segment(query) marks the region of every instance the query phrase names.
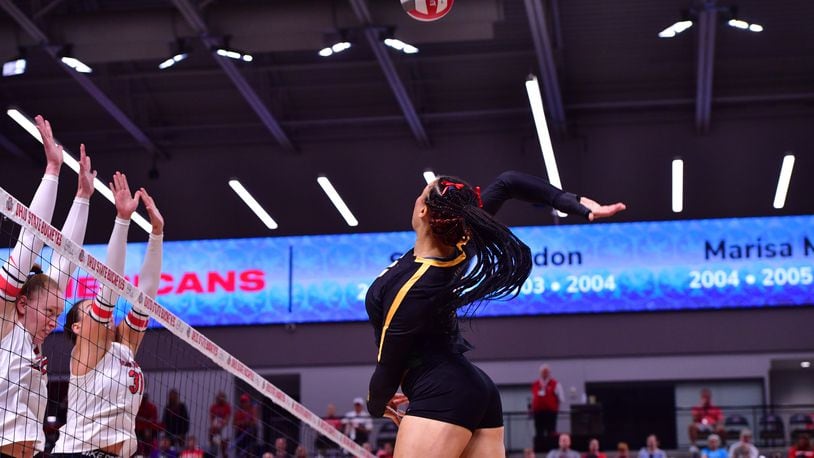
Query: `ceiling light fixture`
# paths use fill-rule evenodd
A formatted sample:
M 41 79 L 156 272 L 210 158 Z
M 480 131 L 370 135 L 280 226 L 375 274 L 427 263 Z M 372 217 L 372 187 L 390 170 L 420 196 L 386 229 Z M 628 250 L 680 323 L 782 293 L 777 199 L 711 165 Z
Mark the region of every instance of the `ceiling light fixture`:
M 68 66 L 72 68 L 76 71 L 80 73 L 85 73 L 87 74 L 92 73 L 92 69 L 87 65 L 75 57 L 63 56 L 61 58 L 61 62 Z
M 217 55 L 235 60 L 238 60 L 246 62 L 253 62 L 253 56 L 247 53 L 243 53 L 235 50 L 223 48 L 217 48 L 215 52 Z
M 684 163 L 682 159 L 674 159 L 672 162 L 672 211 L 675 213 L 679 213 L 683 211 L 684 169 Z
M 268 228 L 272 230 L 277 229 L 278 225 L 276 222 L 259 203 L 237 179 L 231 179 L 228 183 L 233 190 L 264 224 Z
M 25 73 L 27 66 L 27 60 L 21 56 L 3 63 L 2 72 L 2 77 L 7 77 L 20 75 Z
M 398 51 L 400 51 L 406 54 L 415 54 L 419 52 L 418 48 L 414 46 L 404 42 L 398 39 L 392 38 L 388 38 L 384 40 L 384 44 Z
M 317 53 L 323 57 L 328 57 L 334 54 L 340 53 L 352 47 L 351 43 L 347 41 L 340 41 L 328 47 L 322 49 Z
M 787 154 L 783 159 L 773 204 L 775 209 L 781 209 L 784 207 L 790 182 L 795 160 L 795 155 Z
M 692 27 L 693 23 L 691 20 L 683 20 L 674 23 L 660 32 L 659 32 L 658 36 L 661 38 L 672 38 Z
M 562 189 L 562 186 L 546 120 L 539 84 L 536 75 L 530 75 L 525 83 L 528 97 L 531 107 L 538 138 L 543 156 L 549 182 L 556 187 Z M 557 209 L 557 213 L 561 218 L 568 215 L 558 210 Z
M 321 176 L 317 178 L 318 183 L 345 220 L 348 225 L 354 227 L 359 225 L 358 221 L 345 203 L 328 178 L 324 176 Z

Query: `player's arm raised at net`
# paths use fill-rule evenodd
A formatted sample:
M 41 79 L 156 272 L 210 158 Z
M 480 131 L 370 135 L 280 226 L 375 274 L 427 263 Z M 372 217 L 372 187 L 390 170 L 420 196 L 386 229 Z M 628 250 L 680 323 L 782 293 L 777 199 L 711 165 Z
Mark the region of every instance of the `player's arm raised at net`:
M 143 263 L 139 277 L 139 288 L 145 295 L 155 298 L 159 286 L 162 262 L 163 246 L 163 236 L 164 220 L 153 199 L 143 187 L 139 191 L 148 214 L 152 226 Z M 134 303 L 125 320 L 118 324 L 117 333 L 120 343 L 129 347 L 135 356 L 143 338 L 149 322 L 149 315 L 144 307 Z
M 73 362 L 78 364 L 72 368 L 73 375 L 83 375 L 92 370 L 106 354 L 115 336 L 114 329 L 112 325 L 115 306 L 119 296 L 110 287 L 102 286 L 95 298 L 78 313 L 86 313 L 90 315 L 91 320 L 79 320 L 71 326 L 80 326 L 74 332 L 81 337 L 76 340 Z M 117 213 L 107 250 L 106 264 L 115 272 L 122 275 L 125 263 L 127 239 L 131 215 L 137 208 L 141 195 L 140 190 L 132 195 L 125 175 L 116 171 L 110 186 L 113 192 Z M 89 328 L 85 330 L 80 328 L 85 325 Z
M 32 232 L 22 230 L 15 245 L 8 258 L 0 270 L 0 301 L 2 308 L 3 327 L 0 335 L 6 335 L 6 323 L 12 323 L 16 318 L 15 302 L 33 266 L 43 247 L 43 243 L 36 238 Z M 50 123 L 42 117 L 38 115 L 35 119 L 37 127 L 43 140 L 45 154 L 47 163 L 44 175 L 28 208 L 43 221 L 50 223 L 53 216 L 57 193 L 59 172 L 63 162 L 62 155 L 62 147 L 55 142 L 51 128 Z

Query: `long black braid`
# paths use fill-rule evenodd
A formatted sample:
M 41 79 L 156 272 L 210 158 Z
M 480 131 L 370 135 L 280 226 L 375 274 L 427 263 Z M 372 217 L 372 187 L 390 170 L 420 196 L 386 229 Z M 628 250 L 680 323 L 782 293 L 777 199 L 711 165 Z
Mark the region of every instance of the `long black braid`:
M 530 249 L 505 226 L 497 221 L 487 212 L 483 210 L 479 188 L 474 188 L 459 178 L 443 175 L 435 183 L 425 201 L 429 209 L 430 227 L 433 234 L 444 244 L 457 247 L 466 253 L 468 260 L 459 270 L 450 282 L 450 296 L 446 301 L 451 311 L 467 307 L 472 311 L 476 309 L 482 301 L 515 297 L 531 272 L 532 264 Z

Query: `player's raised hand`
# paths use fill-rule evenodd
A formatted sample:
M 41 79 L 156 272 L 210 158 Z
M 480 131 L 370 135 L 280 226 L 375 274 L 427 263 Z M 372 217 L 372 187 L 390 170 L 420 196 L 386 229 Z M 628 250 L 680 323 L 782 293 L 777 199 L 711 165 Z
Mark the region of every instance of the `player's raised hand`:
M 113 181 L 109 185 L 114 194 L 115 205 L 117 210 L 117 217 L 124 219 L 129 219 L 138 206 L 141 196 L 141 191 L 137 191 L 135 195 L 131 194 L 130 188 L 125 175 L 117 171 L 113 177 Z
M 141 194 L 142 200 L 147 211 L 152 227 L 151 233 L 155 235 L 162 235 L 164 227 L 164 219 L 160 212 L 155 204 L 154 199 L 147 193 L 146 189 L 142 187 L 139 191 Z
M 90 198 L 94 191 L 94 180 L 97 175 L 97 171 L 92 169 L 91 161 L 90 157 L 86 155 L 84 144 L 80 144 L 80 154 L 78 180 L 77 197 L 86 198 Z
M 58 175 L 63 161 L 62 147 L 55 141 L 50 123 L 42 115 L 36 115 L 35 120 L 36 126 L 41 136 L 47 161 L 46 173 L 52 175 Z

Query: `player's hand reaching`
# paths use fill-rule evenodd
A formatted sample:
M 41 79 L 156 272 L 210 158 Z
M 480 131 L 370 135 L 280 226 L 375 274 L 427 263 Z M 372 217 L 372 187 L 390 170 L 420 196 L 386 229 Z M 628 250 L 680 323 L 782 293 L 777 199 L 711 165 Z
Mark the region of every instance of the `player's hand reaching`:
M 626 205 L 620 202 L 609 205 L 602 205 L 593 200 L 586 197 L 580 197 L 580 203 L 591 210 L 591 212 L 588 217 L 591 222 L 599 218 L 603 218 L 612 216 L 626 209 Z
M 402 393 L 396 393 L 390 400 L 385 408 L 384 417 L 388 418 L 396 424 L 396 426 L 399 426 L 401 421 L 405 414 L 403 410 L 399 408 L 409 403 L 409 399 Z
M 97 171 L 92 169 L 90 157 L 86 155 L 84 144 L 80 144 L 80 154 L 78 180 L 77 197 L 86 198 L 90 198 L 94 191 L 94 180 L 97 175 Z
M 132 214 L 138 206 L 141 196 L 141 191 L 137 191 L 134 195 L 132 195 L 125 175 L 117 171 L 113 177 L 113 182 L 109 185 L 114 194 L 115 205 L 117 210 L 117 217 L 129 220 Z
M 152 228 L 151 233 L 155 235 L 162 235 L 164 228 L 164 219 L 156 206 L 153 198 L 147 193 L 146 189 L 142 187 L 139 191 L 148 214 Z
M 50 123 L 40 115 L 36 115 L 35 120 L 36 126 L 40 134 L 44 147 L 47 162 L 46 169 L 46 173 L 50 175 L 54 175 L 58 176 L 63 160 L 62 146 L 57 143 L 54 138 Z

